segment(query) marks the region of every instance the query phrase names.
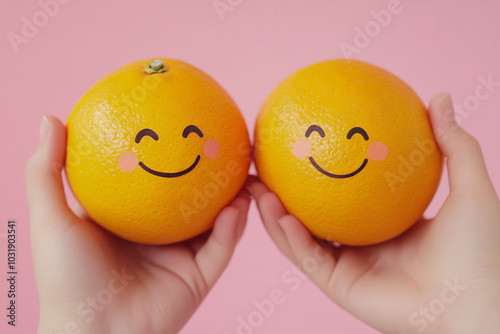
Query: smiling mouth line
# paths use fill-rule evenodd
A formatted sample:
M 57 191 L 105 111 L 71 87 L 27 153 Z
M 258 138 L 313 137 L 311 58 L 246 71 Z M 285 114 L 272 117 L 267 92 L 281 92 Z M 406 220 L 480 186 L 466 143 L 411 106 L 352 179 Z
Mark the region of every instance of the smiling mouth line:
M 364 159 L 364 160 L 361 166 L 353 172 L 352 172 L 348 174 L 333 174 L 326 171 L 318 165 L 315 161 L 313 157 L 309 157 L 309 159 L 311 163 L 318 171 L 327 176 L 332 178 L 336 178 L 340 179 L 352 177 L 356 175 L 363 170 L 366 165 L 367 165 L 368 159 Z
M 181 176 L 186 174 L 193 170 L 197 165 L 200 160 L 200 155 L 198 155 L 196 159 L 192 165 L 186 169 L 182 171 L 173 173 L 161 172 L 156 171 L 146 166 L 143 162 L 139 162 L 140 167 L 141 167 L 147 172 L 156 176 L 169 178 L 173 178 Z

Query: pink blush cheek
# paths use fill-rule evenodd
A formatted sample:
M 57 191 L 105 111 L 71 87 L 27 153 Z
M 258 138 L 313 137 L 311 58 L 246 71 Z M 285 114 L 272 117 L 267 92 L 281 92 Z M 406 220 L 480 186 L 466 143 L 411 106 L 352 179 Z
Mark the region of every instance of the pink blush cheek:
M 214 159 L 218 157 L 220 150 L 220 146 L 217 140 L 215 139 L 208 139 L 204 144 L 203 148 L 205 156 L 210 159 Z
M 304 158 L 310 155 L 311 151 L 311 143 L 306 139 L 301 139 L 299 140 L 298 140 L 293 144 L 292 151 L 295 156 L 300 159 Z
M 388 148 L 384 143 L 380 142 L 374 142 L 369 145 L 369 146 L 367 150 L 367 154 L 370 159 L 377 162 L 382 161 L 387 158 L 388 154 Z
M 125 172 L 130 172 L 134 170 L 137 166 L 138 164 L 138 160 L 137 156 L 133 153 L 127 151 L 120 155 L 119 159 L 118 160 L 118 164 L 121 170 Z

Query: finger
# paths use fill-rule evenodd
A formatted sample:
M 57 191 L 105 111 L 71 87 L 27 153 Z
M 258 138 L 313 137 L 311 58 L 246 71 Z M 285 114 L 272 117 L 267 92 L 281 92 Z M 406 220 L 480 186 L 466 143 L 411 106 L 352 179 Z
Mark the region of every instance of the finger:
M 253 198 L 257 199 L 258 198 L 265 193 L 270 191 L 265 184 L 260 181 L 255 175 L 249 175 L 245 186 Z
M 255 199 L 263 223 L 268 233 L 273 241 L 284 255 L 290 258 L 294 255 L 293 254 L 288 243 L 286 236 L 278 221 L 282 217 L 288 214 L 288 213 L 277 196 L 273 193 L 261 182 L 253 176 L 248 184 L 247 188 Z
M 342 251 L 346 246 L 343 245 L 337 242 L 333 242 L 323 239 L 314 236 L 314 240 L 322 247 L 333 255 L 336 260 L 339 258 Z
M 48 116 L 44 116 L 41 126 L 39 144 L 35 152 L 29 160 L 26 166 L 26 188 L 31 218 L 36 217 L 39 219 L 31 219 L 32 223 L 41 224 L 45 227 L 60 221 L 70 221 L 67 219 L 54 219 L 54 215 L 70 213 L 66 200 L 62 180 L 61 171 L 64 164 L 66 145 L 66 130 L 61 121 L 54 117 Z
M 333 255 L 322 247 L 314 238 L 308 229 L 295 217 L 290 214 L 279 219 L 279 223 L 285 234 L 293 254 L 292 262 L 305 273 L 306 273 L 317 286 L 324 291 L 328 291 L 329 282 L 331 282 L 336 264 L 336 261 Z
M 71 211 L 75 214 L 75 216 L 81 219 L 86 221 L 91 222 L 93 221 L 89 214 L 87 212 L 79 202 L 75 202 L 71 207 Z
M 235 199 L 231 202 L 229 206 L 233 207 L 239 210 L 239 212 L 244 212 L 245 214 L 238 218 L 241 220 L 237 224 L 236 237 L 237 235 L 237 242 L 241 238 L 246 226 L 247 217 L 250 204 L 251 200 L 251 196 L 249 192 L 246 188 L 243 188 Z
M 201 247 L 195 256 L 195 260 L 206 283 L 209 288 L 213 286 L 224 270 L 227 266 L 233 253 L 238 240 L 242 233 L 246 222 L 248 210 L 250 203 L 249 195 L 242 192 L 232 203 L 221 211 L 216 219 L 212 232 L 206 243 Z
M 89 222 L 93 222 L 93 220 L 85 209 L 76 198 L 76 197 L 71 187 L 68 190 L 70 194 L 67 194 L 67 196 L 71 196 L 76 199 L 75 200 L 72 204 L 68 205 L 72 213 L 78 218 Z M 66 168 L 62 172 L 63 176 L 62 177 L 65 181 L 69 183 L 68 177 Z
M 185 242 L 187 246 L 191 250 L 193 255 L 195 255 L 205 244 L 212 232 L 212 230 L 209 230 L 205 232 L 188 240 Z
M 247 189 L 242 189 L 237 197 L 228 205 L 236 208 L 241 211 L 246 212 L 248 211 L 251 200 L 250 194 Z M 212 231 L 208 231 L 190 240 L 188 245 L 195 255 L 199 251 L 206 242 Z M 246 224 L 246 218 L 242 224 L 238 224 L 237 233 L 237 239 L 239 240 L 245 228 Z
M 469 195 L 483 193 L 486 188 L 491 191 L 493 187 L 488 175 L 481 149 L 477 140 L 457 124 L 452 101 L 449 94 L 441 94 L 436 96 L 431 100 L 429 110 L 434 133 L 437 142 L 442 153 L 446 156 L 450 187 L 450 192 Z

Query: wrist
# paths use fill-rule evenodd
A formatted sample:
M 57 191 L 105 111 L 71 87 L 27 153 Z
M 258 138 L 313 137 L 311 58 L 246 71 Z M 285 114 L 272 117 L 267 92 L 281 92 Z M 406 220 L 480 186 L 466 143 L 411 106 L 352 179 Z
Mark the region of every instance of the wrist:
M 86 321 L 87 319 L 80 317 L 76 314 L 72 315 L 67 315 L 62 312 L 50 312 L 50 315 L 43 315 L 42 310 L 38 327 L 37 334 L 62 334 L 60 333 L 69 334 L 82 334 L 110 333 L 109 329 L 106 323 L 101 319 L 94 318 L 92 321 Z
M 59 323 L 51 322 L 52 323 L 41 322 L 37 330 L 37 334 L 78 334 L 85 334 L 90 333 L 94 334 L 99 333 L 109 333 L 104 327 L 96 326 L 84 326 L 74 321 L 70 320 L 68 321 L 63 321 Z
M 500 333 L 500 318 L 498 315 L 500 312 L 500 293 L 480 293 L 471 291 L 469 295 L 476 294 L 457 302 L 456 307 L 451 308 L 449 313 L 443 317 L 439 332 L 441 334 L 459 334 L 482 333 L 487 334 Z

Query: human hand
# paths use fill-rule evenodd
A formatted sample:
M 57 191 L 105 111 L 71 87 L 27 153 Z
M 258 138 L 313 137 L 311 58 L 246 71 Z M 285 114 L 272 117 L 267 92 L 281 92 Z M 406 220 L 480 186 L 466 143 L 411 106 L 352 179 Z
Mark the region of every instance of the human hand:
M 72 210 L 67 205 L 61 174 L 66 148 L 66 128 L 56 117 L 47 117 L 42 123 L 39 146 L 26 166 L 26 182 L 30 213 L 32 252 L 40 305 L 39 334 L 58 333 L 177 333 L 191 316 L 227 266 L 237 243 L 244 229 L 250 201 L 249 193 L 245 189 L 218 215 L 213 230 L 184 242 L 162 246 L 143 245 L 126 241 L 109 233 L 90 219 L 80 205 Z
M 500 232 L 500 203 L 488 175 L 479 144 L 474 138 L 456 124 L 450 95 L 444 94 L 433 97 L 429 109 L 432 126 L 442 153 L 446 156 L 450 187 L 450 193 L 436 217 L 432 219 L 423 218 L 404 234 L 392 240 L 379 244 L 365 247 L 333 246 L 315 238 L 298 219 L 288 213 L 278 198 L 261 182 L 254 180 L 248 188 L 255 199 L 266 229 L 283 254 L 306 273 L 315 284 L 334 302 L 367 324 L 385 333 L 500 333 Z M 308 265 L 311 261 L 319 265 L 315 266 Z

